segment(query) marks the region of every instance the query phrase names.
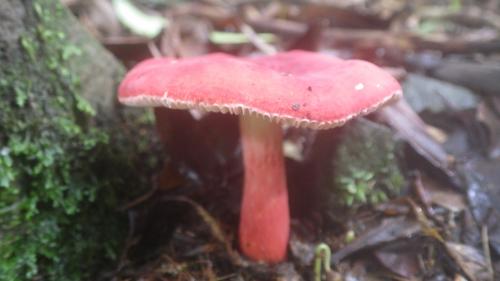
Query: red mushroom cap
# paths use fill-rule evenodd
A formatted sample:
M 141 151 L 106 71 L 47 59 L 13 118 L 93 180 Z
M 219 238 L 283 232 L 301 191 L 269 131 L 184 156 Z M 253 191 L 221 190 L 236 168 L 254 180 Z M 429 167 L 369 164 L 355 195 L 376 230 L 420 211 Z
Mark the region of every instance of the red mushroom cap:
M 217 112 L 237 114 L 256 114 L 282 124 L 322 129 L 341 125 L 353 117 L 371 112 L 386 102 L 401 94 L 400 85 L 392 76 L 371 63 L 357 60 L 343 60 L 333 57 L 316 53 L 301 51 L 292 51 L 275 55 L 252 58 L 239 58 L 223 54 L 214 54 L 180 60 L 165 58 L 150 59 L 139 64 L 127 74 L 119 89 L 119 100 L 123 103 L 134 106 L 164 106 L 172 108 L 194 108 Z

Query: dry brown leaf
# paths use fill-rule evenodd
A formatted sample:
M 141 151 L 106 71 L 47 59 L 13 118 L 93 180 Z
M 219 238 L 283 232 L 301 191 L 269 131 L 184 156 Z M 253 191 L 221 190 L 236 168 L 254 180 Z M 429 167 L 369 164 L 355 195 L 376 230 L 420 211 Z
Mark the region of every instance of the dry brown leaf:
M 467 278 L 473 281 L 485 281 L 490 280 L 487 268 L 487 264 L 485 259 L 481 252 L 477 249 L 473 247 L 466 245 L 450 242 L 445 242 L 444 244 L 448 253 L 467 276 Z

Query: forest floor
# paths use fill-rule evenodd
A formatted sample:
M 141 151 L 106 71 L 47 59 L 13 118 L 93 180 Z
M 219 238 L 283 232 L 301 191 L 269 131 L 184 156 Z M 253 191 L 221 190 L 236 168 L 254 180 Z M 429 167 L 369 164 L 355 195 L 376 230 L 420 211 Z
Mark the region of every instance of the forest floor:
M 186 112 L 167 111 L 173 139 L 166 143 L 164 168 L 150 192 L 123 206 L 130 218 L 130 233 L 115 271 L 103 273 L 103 277 L 115 280 L 398 280 L 500 280 L 500 139 L 500 1 L 434 0 L 401 1 L 387 0 L 323 1 L 163 1 L 159 0 L 115 1 L 63 0 L 85 27 L 109 50 L 129 68 L 145 58 L 160 56 L 187 57 L 223 51 L 240 57 L 294 49 L 314 51 L 342 57 L 368 60 L 390 71 L 403 85 L 404 99 L 341 129 L 317 132 L 289 128 L 284 134 L 290 149 L 286 152 L 292 216 L 292 229 L 287 261 L 276 265 L 259 264 L 246 259 L 238 252 L 237 235 L 242 173 L 237 120 L 230 116 L 211 114 L 197 120 Z M 394 144 L 377 153 L 368 146 L 355 144 L 360 139 L 378 148 L 383 143 Z M 331 261 L 325 268 L 320 265 L 327 249 L 332 251 Z M 311 174 L 320 174 L 319 178 L 309 179 Z M 380 166 L 395 168 L 389 172 Z

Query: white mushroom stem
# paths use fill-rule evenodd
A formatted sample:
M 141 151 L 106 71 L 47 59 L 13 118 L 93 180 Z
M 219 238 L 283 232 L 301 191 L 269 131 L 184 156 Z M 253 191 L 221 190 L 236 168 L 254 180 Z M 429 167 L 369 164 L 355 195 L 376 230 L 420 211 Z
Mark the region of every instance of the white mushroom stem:
M 285 258 L 289 235 L 290 223 L 287 188 L 282 147 L 282 129 L 278 124 L 267 121 L 263 117 L 244 115 L 240 115 L 240 125 L 244 164 L 244 185 L 241 212 L 239 238 L 240 246 L 244 254 L 255 260 L 269 262 L 279 262 Z

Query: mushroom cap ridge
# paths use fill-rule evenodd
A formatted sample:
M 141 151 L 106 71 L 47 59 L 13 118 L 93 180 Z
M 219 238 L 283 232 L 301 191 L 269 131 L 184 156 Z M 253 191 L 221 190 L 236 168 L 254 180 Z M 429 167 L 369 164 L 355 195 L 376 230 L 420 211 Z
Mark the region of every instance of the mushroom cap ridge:
M 130 106 L 162 106 L 179 109 L 199 109 L 207 111 L 236 114 L 254 114 L 278 123 L 301 127 L 324 129 L 339 126 L 355 116 L 366 114 L 373 111 L 388 101 L 401 95 L 401 86 L 391 75 L 369 62 L 357 60 L 342 60 L 334 57 L 306 51 L 292 51 L 275 55 L 252 58 L 241 58 L 223 54 L 211 54 L 198 57 L 182 59 L 161 58 L 149 59 L 135 66 L 126 76 L 119 88 L 119 101 Z

